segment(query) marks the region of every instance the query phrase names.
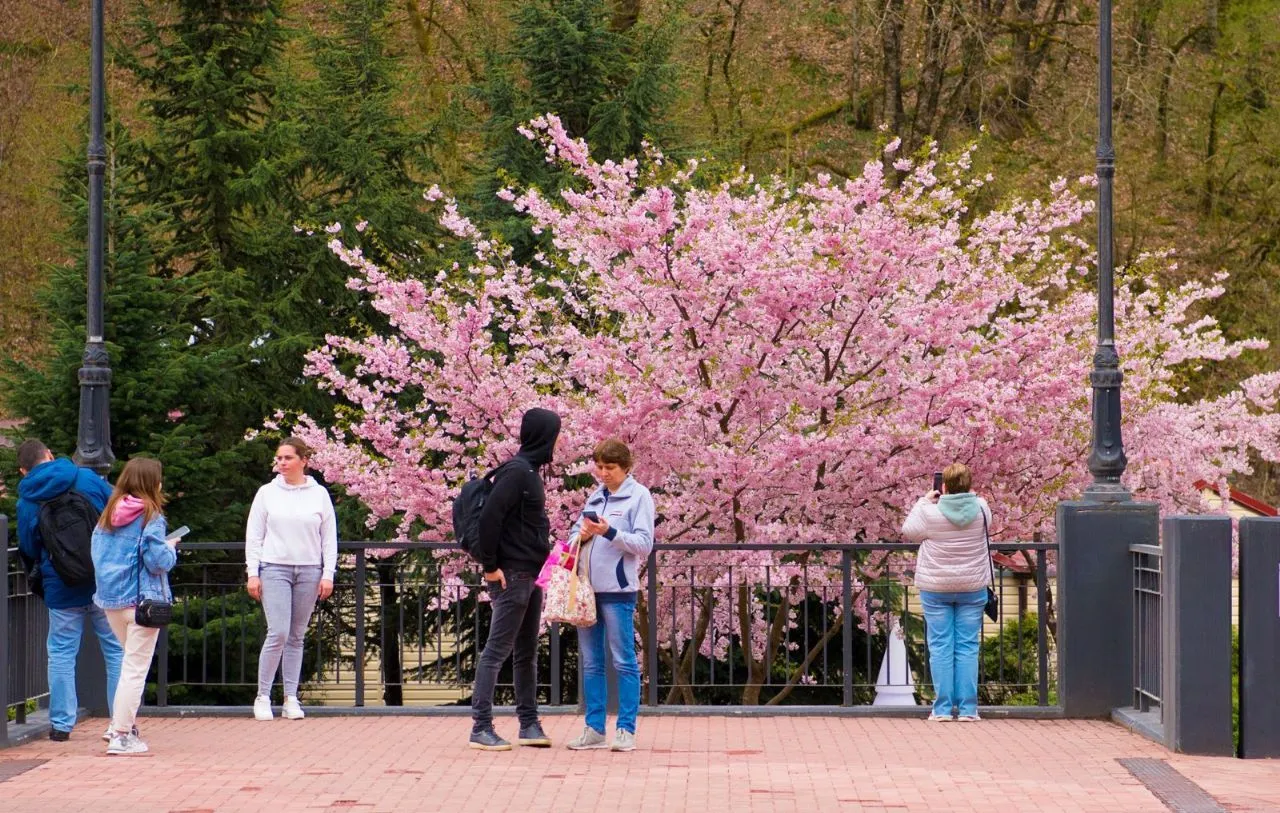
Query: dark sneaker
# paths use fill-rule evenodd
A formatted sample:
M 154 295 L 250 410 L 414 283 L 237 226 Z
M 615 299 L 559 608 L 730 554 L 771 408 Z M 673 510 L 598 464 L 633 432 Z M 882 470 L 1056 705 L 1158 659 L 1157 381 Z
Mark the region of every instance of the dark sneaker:
M 49 734 L 49 739 L 56 742 L 65 742 L 69 740 L 71 732 L 59 730 L 55 728 L 51 728 Z
M 540 747 L 546 748 L 551 746 L 551 740 L 544 732 L 539 722 L 535 722 L 529 725 L 521 727 L 517 741 L 519 745 L 523 746 Z
M 497 735 L 491 727 L 478 732 L 473 732 L 470 738 L 470 747 L 473 749 L 489 751 L 504 751 L 511 750 L 512 746 L 509 742 Z

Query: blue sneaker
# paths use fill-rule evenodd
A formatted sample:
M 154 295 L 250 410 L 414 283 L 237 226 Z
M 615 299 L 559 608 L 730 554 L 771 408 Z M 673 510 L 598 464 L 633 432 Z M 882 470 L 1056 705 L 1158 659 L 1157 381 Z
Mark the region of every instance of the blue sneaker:
M 509 742 L 502 738 L 490 727 L 477 732 L 473 732 L 470 738 L 470 748 L 487 751 L 504 751 L 511 750 L 512 746 Z

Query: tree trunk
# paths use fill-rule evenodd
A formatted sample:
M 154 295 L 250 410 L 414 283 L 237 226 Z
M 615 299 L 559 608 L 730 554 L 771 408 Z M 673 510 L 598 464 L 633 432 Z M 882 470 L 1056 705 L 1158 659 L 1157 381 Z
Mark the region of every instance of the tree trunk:
M 1226 86 L 1225 82 L 1219 81 L 1216 85 L 1215 91 L 1208 118 L 1208 133 L 1205 160 L 1205 179 L 1201 205 L 1202 214 L 1206 217 L 1212 216 L 1216 208 L 1217 188 L 1217 162 L 1219 117 L 1221 102 Z
M 1133 21 L 1131 37 L 1130 59 L 1139 70 L 1145 66 L 1149 55 L 1155 43 L 1155 29 L 1163 4 L 1163 0 L 1139 0 L 1136 4 Z
M 851 14 L 851 34 L 850 75 L 848 89 L 847 120 L 858 130 L 872 130 L 871 107 L 863 90 L 863 65 L 862 50 L 863 46 L 862 15 L 864 0 L 853 0 Z
M 380 640 L 383 684 L 383 701 L 386 706 L 403 706 L 403 672 L 400 634 L 398 621 L 399 616 L 398 592 L 396 583 L 397 565 L 394 561 L 379 561 L 376 566 L 380 597 Z
M 925 38 L 923 58 L 919 73 L 921 78 L 917 89 L 915 110 L 910 127 L 911 138 L 907 148 L 911 150 L 923 143 L 926 138 L 934 137 L 934 123 L 938 108 L 950 45 L 950 26 L 944 19 L 944 0 L 924 0 Z
M 902 33 L 904 0 L 879 0 L 881 23 L 881 69 L 883 86 L 882 105 L 882 117 L 887 124 L 891 135 L 902 135 L 904 123 L 904 112 L 902 86 L 902 52 L 901 39 Z
M 641 0 L 614 0 L 610 23 L 610 29 L 616 33 L 625 33 L 635 26 L 640 15 Z

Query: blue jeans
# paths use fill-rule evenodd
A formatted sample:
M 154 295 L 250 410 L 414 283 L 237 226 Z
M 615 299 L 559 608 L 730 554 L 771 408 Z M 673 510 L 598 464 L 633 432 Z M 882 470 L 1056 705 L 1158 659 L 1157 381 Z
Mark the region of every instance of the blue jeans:
M 936 696 L 932 713 L 949 718 L 954 707 L 959 716 L 976 716 L 978 712 L 978 666 L 983 612 L 986 599 L 986 588 L 973 591 L 952 593 L 919 591 L 925 617 L 931 674 Z
M 580 652 L 583 664 L 586 725 L 601 734 L 605 733 L 607 700 L 606 643 L 618 676 L 619 701 L 616 728 L 635 734 L 641 688 L 640 671 L 636 655 L 634 617 L 636 602 L 636 593 L 619 593 L 615 594 L 597 594 L 597 623 L 591 627 L 578 629 Z
M 63 609 L 49 609 L 49 627 L 47 641 L 50 724 L 57 730 L 70 732 L 76 724 L 78 713 L 78 698 L 76 688 L 76 666 L 85 620 L 89 621 L 97 637 L 105 660 L 107 687 L 106 695 L 109 711 L 112 706 L 120 674 L 123 649 L 113 632 L 102 609 L 92 604 L 87 606 Z

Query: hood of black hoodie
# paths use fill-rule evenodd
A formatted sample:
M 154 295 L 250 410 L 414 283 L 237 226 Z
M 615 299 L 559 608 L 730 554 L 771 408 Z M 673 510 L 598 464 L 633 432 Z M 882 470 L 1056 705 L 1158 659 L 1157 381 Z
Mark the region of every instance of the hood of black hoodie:
M 519 455 L 530 461 L 535 467 L 544 465 L 552 461 L 556 442 L 561 428 L 561 420 L 557 414 L 544 408 L 533 408 L 526 411 L 522 417 Z

